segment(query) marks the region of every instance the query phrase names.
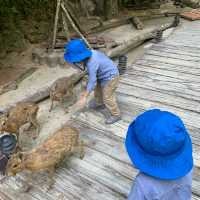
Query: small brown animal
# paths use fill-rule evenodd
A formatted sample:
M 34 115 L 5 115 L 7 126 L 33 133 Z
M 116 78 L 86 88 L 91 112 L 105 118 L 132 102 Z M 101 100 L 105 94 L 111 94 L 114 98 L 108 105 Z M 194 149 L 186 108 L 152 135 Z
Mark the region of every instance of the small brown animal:
M 66 125 L 60 129 L 52 135 L 43 143 L 34 149 L 29 152 L 25 153 L 18 153 L 14 155 L 9 159 L 7 167 L 6 174 L 9 176 L 14 176 L 18 173 L 24 170 L 27 170 L 33 172 L 45 171 L 49 172 L 49 185 L 47 186 L 51 187 L 53 183 L 53 179 L 52 177 L 55 171 L 55 168 L 58 163 L 63 160 L 65 156 L 68 156 L 73 153 L 77 150 L 79 150 L 80 154 L 80 158 L 82 159 L 84 155 L 83 147 L 83 143 L 79 139 L 79 131 L 75 128 Z
M 64 107 L 64 100 L 67 98 L 74 97 L 74 85 L 86 74 L 84 73 L 78 73 L 80 74 L 76 74 L 69 77 L 66 77 L 60 78 L 53 83 L 50 89 L 50 97 L 51 103 L 49 111 L 50 113 L 53 107 L 53 102 L 55 101 L 59 101 L 65 111 L 67 112 L 67 111 Z
M 28 102 L 20 102 L 22 103 L 17 103 L 17 105 L 9 110 L 8 112 L 1 115 L 0 120 L 0 133 L 2 133 L 5 131 L 14 134 L 16 134 L 17 138 L 19 137 L 19 133 L 20 127 L 29 122 L 38 130 L 36 132 L 38 136 L 39 130 L 39 125 L 36 119 L 38 110 L 39 108 L 37 104 Z

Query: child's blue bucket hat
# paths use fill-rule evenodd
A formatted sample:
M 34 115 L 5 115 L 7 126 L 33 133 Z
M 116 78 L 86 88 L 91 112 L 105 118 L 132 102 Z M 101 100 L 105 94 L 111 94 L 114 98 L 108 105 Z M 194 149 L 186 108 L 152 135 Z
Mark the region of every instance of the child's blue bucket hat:
M 192 145 L 190 137 L 181 119 L 177 116 L 171 113 L 166 111 L 162 111 L 158 109 L 154 109 L 145 112 L 137 117 L 129 126 L 127 134 L 125 143 L 127 151 L 132 162 L 134 166 L 142 172 L 146 174 L 160 179 L 167 180 L 174 180 L 184 176 L 192 169 L 193 165 L 192 149 Z
M 86 59 L 87 58 L 91 57 L 92 53 L 92 51 L 88 49 L 84 42 L 80 39 L 73 39 L 66 44 L 64 48 L 65 48 L 65 52 L 64 57 L 65 61 L 69 62 L 70 63 L 75 63 L 80 62 Z

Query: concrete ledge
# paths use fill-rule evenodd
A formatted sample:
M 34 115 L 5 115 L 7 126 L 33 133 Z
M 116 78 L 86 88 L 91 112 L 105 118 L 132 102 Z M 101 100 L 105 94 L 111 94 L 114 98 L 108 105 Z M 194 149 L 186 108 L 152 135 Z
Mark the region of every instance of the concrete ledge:
M 13 90 L 6 93 L 0 96 L 0 111 L 3 112 L 10 108 L 12 106 L 19 102 L 24 101 L 30 101 L 37 102 L 44 98 L 49 96 L 49 89 L 53 82 L 59 78 L 69 76 L 73 74 L 78 72 L 77 70 L 72 68 L 73 67 L 66 68 L 62 68 L 58 67 L 52 68 L 44 67 L 40 69 L 39 69 L 30 76 L 20 83 L 20 84 L 17 90 Z

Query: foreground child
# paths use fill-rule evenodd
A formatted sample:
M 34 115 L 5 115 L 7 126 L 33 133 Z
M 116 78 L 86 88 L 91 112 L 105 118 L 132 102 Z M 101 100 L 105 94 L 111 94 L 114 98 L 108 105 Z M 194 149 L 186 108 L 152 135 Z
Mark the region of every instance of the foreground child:
M 129 195 L 128 200 L 191 200 L 192 172 L 193 163 L 192 152 L 192 145 L 190 137 L 183 123 L 179 117 L 169 112 L 154 109 L 145 112 L 136 118 L 130 125 L 127 133 L 126 142 L 126 147 L 130 158 L 135 167 L 139 169 L 140 171 L 136 178 L 133 186 Z

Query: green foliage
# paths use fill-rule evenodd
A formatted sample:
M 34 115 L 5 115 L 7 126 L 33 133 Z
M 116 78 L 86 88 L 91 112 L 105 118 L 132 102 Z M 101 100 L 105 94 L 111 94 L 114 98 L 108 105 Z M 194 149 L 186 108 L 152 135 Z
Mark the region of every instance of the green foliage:
M 26 41 L 24 40 L 29 39 L 29 34 L 33 34 L 37 37 L 42 35 L 43 39 L 45 34 L 48 35 L 48 30 L 49 24 L 46 24 L 52 22 L 53 16 L 55 12 L 55 6 L 56 0 L 0 0 L 0 50 L 8 51 L 17 50 L 21 50 L 25 47 Z M 37 24 L 45 24 L 45 28 Z M 47 23 L 42 23 L 46 21 Z M 33 40 L 36 41 L 38 40 Z
M 126 4 L 130 2 L 130 0 L 123 0 L 123 3 Z

